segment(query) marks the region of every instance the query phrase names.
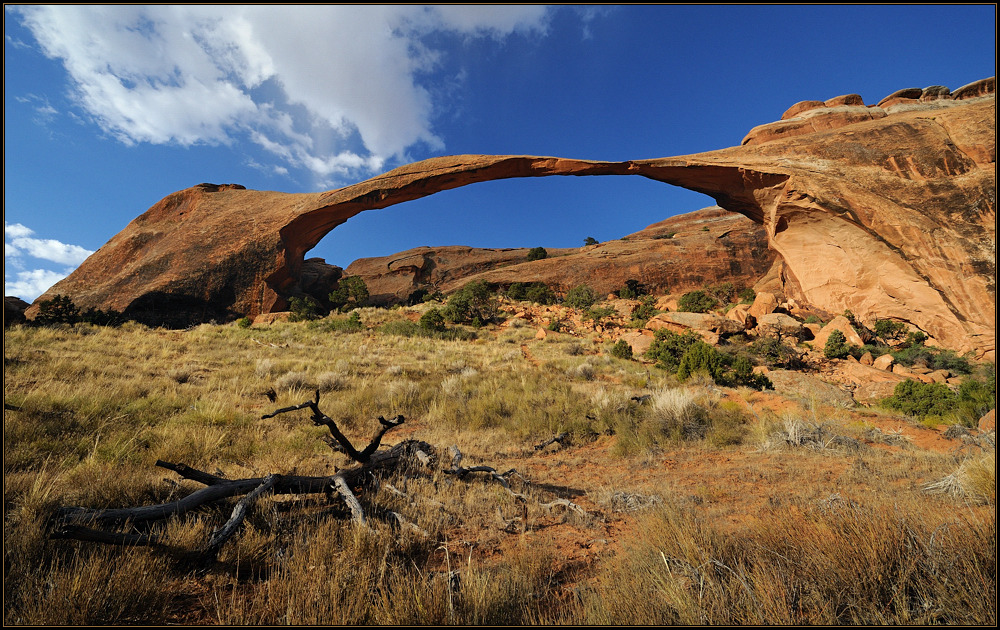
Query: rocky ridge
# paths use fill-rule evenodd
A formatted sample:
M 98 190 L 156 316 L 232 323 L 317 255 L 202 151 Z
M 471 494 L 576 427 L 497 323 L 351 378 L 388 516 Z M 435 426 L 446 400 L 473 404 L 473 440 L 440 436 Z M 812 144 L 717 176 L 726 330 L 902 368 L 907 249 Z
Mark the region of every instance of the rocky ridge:
M 531 156 L 449 156 L 416 162 L 351 186 L 323 193 L 287 194 L 205 184 L 172 194 L 136 219 L 26 311 L 31 318 L 39 302 L 58 294 L 70 295 L 81 307 L 112 308 L 141 319 L 200 321 L 284 310 L 288 298 L 302 290 L 304 255 L 329 231 L 361 211 L 382 208 L 450 188 L 495 179 L 557 175 L 637 175 L 706 193 L 727 211 L 739 213 L 761 224 L 780 263 L 777 273 L 783 295 L 801 304 L 835 314 L 848 308 L 861 318 L 891 318 L 927 333 L 937 344 L 986 358 L 995 357 L 995 79 L 990 78 L 949 93 L 946 88 L 897 92 L 870 109 L 851 96 L 800 105 L 772 126 L 755 127 L 741 146 L 681 157 L 611 162 Z
M 494 249 L 462 247 L 420 247 L 386 257 L 366 258 L 355 261 L 344 270 L 344 275 L 358 275 L 364 279 L 376 304 L 400 303 L 421 292 L 450 292 L 475 279 L 507 287 L 516 282 L 542 282 L 561 294 L 585 283 L 601 295 L 617 291 L 630 279 L 640 280 L 653 293 L 661 294 L 696 289 L 711 284 L 730 282 L 739 287 L 752 287 L 768 272 L 775 260 L 775 254 L 767 248 L 767 236 L 762 226 L 740 215 L 727 212 L 716 206 L 670 218 L 619 239 L 579 248 L 547 248 L 547 258 L 528 262 L 528 248 Z

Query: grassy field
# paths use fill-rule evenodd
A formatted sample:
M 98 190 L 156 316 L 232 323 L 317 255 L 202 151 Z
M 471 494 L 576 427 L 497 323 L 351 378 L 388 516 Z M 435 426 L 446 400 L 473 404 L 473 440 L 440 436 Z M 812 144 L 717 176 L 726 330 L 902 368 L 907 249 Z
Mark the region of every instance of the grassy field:
M 4 624 L 878 624 L 996 624 L 995 446 L 981 435 L 947 440 L 934 430 L 890 411 L 847 406 L 836 400 L 725 388 L 695 377 L 684 383 L 652 366 L 610 356 L 610 345 L 591 336 L 551 333 L 536 339 L 537 326 L 483 327 L 465 340 L 401 335 L 425 309 L 359 309 L 363 330 L 343 333 L 345 317 L 264 326 L 204 325 L 184 331 L 125 326 L 12 327 L 4 335 Z M 406 423 L 385 435 L 386 445 L 417 438 L 435 446 L 442 461 L 451 444 L 461 449 L 465 464 L 517 470 L 510 486 L 528 499 L 525 512 L 507 490 L 484 474 L 458 479 L 438 468 L 393 474 L 359 490 L 369 527 L 355 525 L 336 495 L 268 496 L 255 503 L 242 530 L 210 564 L 197 560 L 209 534 L 229 516 L 233 500 L 155 525 L 160 547 L 129 547 L 50 538 L 58 506 L 123 507 L 172 501 L 202 486 L 154 465 L 160 459 L 234 479 L 280 474 L 328 475 L 353 464 L 330 449 L 305 410 L 261 420 L 261 415 L 311 399 L 318 389 L 321 407 L 356 445 L 364 446 L 381 416 L 405 415 Z M 384 516 L 390 510 L 404 517 L 404 527 Z M 562 432 L 565 441 L 534 448 Z

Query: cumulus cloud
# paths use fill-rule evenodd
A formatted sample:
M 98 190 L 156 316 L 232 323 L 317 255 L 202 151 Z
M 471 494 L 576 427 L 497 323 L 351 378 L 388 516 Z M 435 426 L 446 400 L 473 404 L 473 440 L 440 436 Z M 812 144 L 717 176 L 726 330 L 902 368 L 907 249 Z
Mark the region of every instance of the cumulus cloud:
M 72 270 L 60 272 L 42 269 L 29 270 L 17 272 L 12 278 L 5 273 L 5 295 L 18 297 L 30 303 L 59 281 L 66 277 Z
M 23 254 L 36 258 L 60 264 L 77 266 L 94 252 L 76 245 L 66 244 L 54 239 L 40 239 L 32 237 L 33 231 L 19 223 L 9 224 L 5 223 L 5 258 L 19 256 Z
M 14 295 L 26 300 L 32 301 L 57 282 L 68 275 L 93 252 L 77 245 L 67 244 L 54 239 L 41 239 L 33 237 L 34 233 L 30 228 L 18 223 L 9 224 L 5 222 L 5 295 Z M 60 270 L 45 269 L 41 268 L 28 269 L 24 267 L 42 265 L 47 262 L 63 266 Z M 38 260 L 28 263 L 27 258 Z
M 109 6 L 56 5 L 15 7 L 46 55 L 63 63 L 72 81 L 72 97 L 103 130 L 126 143 L 224 144 L 247 138 L 290 167 L 307 169 L 322 177 L 374 170 L 417 145 L 440 151 L 444 144 L 431 126 L 436 104 L 422 80 L 436 69 L 447 52 L 427 44 L 427 35 L 444 33 L 464 38 L 502 39 L 515 33 L 546 33 L 548 8 L 522 5 L 464 6 L 295 6 Z

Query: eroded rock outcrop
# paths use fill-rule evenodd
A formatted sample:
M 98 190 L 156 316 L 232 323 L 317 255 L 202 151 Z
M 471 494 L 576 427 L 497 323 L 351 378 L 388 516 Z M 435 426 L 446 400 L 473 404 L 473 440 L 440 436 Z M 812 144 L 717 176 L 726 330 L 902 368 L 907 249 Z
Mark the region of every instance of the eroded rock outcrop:
M 716 206 L 666 219 L 624 238 L 579 248 L 547 248 L 547 259 L 527 261 L 528 248 L 500 249 L 461 247 L 420 247 L 384 257 L 366 258 L 352 262 L 345 271 L 345 275 L 359 275 L 364 279 L 375 302 L 380 304 L 404 302 L 411 296 L 437 291 L 448 293 L 473 280 L 480 280 L 505 286 L 518 282 L 543 282 L 560 293 L 585 283 L 602 296 L 622 288 L 629 279 L 640 280 L 652 293 L 683 292 L 722 282 L 731 282 L 737 287 L 752 287 L 772 266 L 777 255 L 767 247 L 767 235 L 762 225 Z
M 811 121 L 807 133 L 784 133 L 763 142 L 687 156 L 619 162 L 604 162 L 550 157 L 465 155 L 435 158 L 407 165 L 352 186 L 322 193 L 287 194 L 201 185 L 170 195 L 134 221 L 40 299 L 66 293 L 81 307 L 114 308 L 135 316 L 164 321 L 176 316 L 195 321 L 282 310 L 301 279 L 305 254 L 332 229 L 361 211 L 381 208 L 459 186 L 496 179 L 558 175 L 636 175 L 706 193 L 723 208 L 761 222 L 779 259 L 776 274 L 786 297 L 834 314 L 848 308 L 863 320 L 877 316 L 907 322 L 947 347 L 993 358 L 995 350 L 995 80 L 989 79 L 946 95 L 940 89 L 882 109 L 884 116 L 853 111 L 867 108 L 847 103 L 804 110 L 798 117 Z M 818 109 L 837 110 L 824 123 Z

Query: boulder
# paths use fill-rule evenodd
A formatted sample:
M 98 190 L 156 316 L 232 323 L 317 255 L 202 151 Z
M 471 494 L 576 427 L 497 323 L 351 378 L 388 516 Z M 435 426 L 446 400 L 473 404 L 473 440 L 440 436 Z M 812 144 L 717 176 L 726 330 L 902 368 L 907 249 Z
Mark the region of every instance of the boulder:
M 726 317 L 742 324 L 744 329 L 753 329 L 756 325 L 756 320 L 753 316 L 749 314 L 749 306 L 741 304 L 733 307 L 726 315 Z
M 667 312 L 656 315 L 647 322 L 646 328 L 653 331 L 663 328 L 680 333 L 690 330 L 720 334 L 731 334 L 744 331 L 743 326 L 740 322 L 710 313 Z
M 275 322 L 284 321 L 288 321 L 292 314 L 291 312 L 285 311 L 283 312 L 262 313 L 253 318 L 252 324 L 257 326 L 268 325 Z
M 876 404 L 882 400 L 893 395 L 897 382 L 874 382 L 864 383 L 857 385 L 853 393 L 853 397 L 856 402 L 861 404 L 870 405 Z
M 847 106 L 865 106 L 863 99 L 859 94 L 848 94 L 829 99 L 824 102 L 824 107 L 834 107 L 846 105 Z
M 753 304 L 748 309 L 748 314 L 759 320 L 761 316 L 773 312 L 777 306 L 778 302 L 774 294 L 770 292 L 763 291 L 756 294 Z
M 774 337 L 785 339 L 799 339 L 802 335 L 802 324 L 790 316 L 782 313 L 767 313 L 757 318 L 757 325 L 755 329 L 756 333 L 761 336 Z
M 878 357 L 873 360 L 872 366 L 877 369 L 885 371 L 891 371 L 895 360 L 891 354 L 886 354 Z
M 859 363 L 870 366 L 873 365 L 874 361 L 873 357 L 870 352 L 866 352 L 862 354 L 859 360 Z
M 944 369 L 940 369 L 931 372 L 926 375 L 932 382 L 937 383 L 947 383 L 948 379 L 950 376 L 950 372 Z
M 995 431 L 995 420 L 996 410 L 992 409 L 984 415 L 978 422 L 978 430 L 983 433 Z
M 889 102 L 901 99 L 916 100 L 920 98 L 923 93 L 922 88 L 906 88 L 896 91 L 887 96 L 877 103 L 877 107 L 882 108 L 886 106 Z
M 5 296 L 4 301 L 4 328 L 8 327 L 12 325 L 24 323 L 26 320 L 24 313 L 30 305 L 20 298 L 13 296 Z
M 793 105 L 784 112 L 780 118 L 782 121 L 798 117 L 803 112 L 818 108 L 822 108 L 826 105 L 823 101 L 809 100 L 805 101 L 801 101 Z
M 655 337 L 652 331 L 644 330 L 646 331 L 635 331 L 624 334 L 619 338 L 626 341 L 632 349 L 633 355 L 635 358 L 642 357 L 652 344 Z
M 844 334 L 846 342 L 851 345 L 862 347 L 864 343 L 859 335 L 854 329 L 846 317 L 839 315 L 825 325 L 815 337 L 813 343 L 813 347 L 821 351 L 825 346 L 831 333 L 835 330 L 837 330 Z
M 970 98 L 975 98 L 995 93 L 996 81 L 995 77 L 988 78 L 979 80 L 961 87 L 952 92 L 952 97 L 956 100 L 962 100 Z
M 950 99 L 951 97 L 950 89 L 945 86 L 939 86 L 930 86 L 923 89 L 920 98 L 921 101 L 932 101 L 940 99 Z

